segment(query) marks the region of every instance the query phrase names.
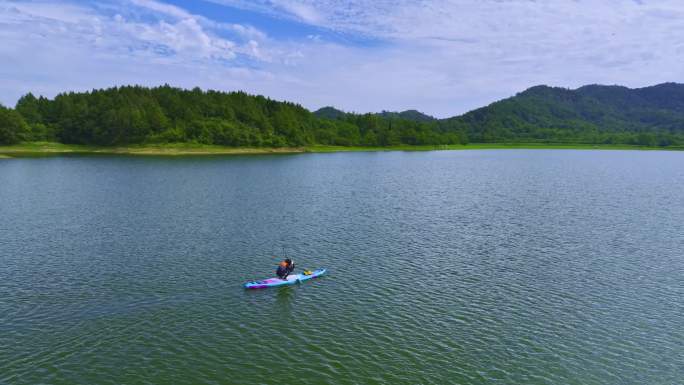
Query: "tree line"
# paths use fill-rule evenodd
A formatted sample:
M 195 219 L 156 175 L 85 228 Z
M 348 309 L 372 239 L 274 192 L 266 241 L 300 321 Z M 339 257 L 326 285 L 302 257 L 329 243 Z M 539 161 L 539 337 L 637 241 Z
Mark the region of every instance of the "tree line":
M 514 96 L 447 120 L 448 124 L 460 124 L 467 128 L 469 137 L 475 142 L 532 142 L 555 143 L 611 144 L 658 146 L 684 145 L 684 84 L 665 83 L 654 86 L 636 89 L 617 86 L 588 85 L 575 90 L 544 86 L 535 86 Z
M 299 105 L 239 92 L 202 91 L 198 88 L 187 90 L 165 86 L 153 88 L 126 86 L 80 93 L 61 93 L 53 99 L 37 97 L 30 93 L 19 99 L 14 110 L 3 107 L 0 111 L 0 142 L 8 144 L 23 141 L 54 141 L 64 143 L 109 146 L 150 143 L 192 143 L 234 146 L 276 147 L 313 145 L 368 146 L 385 146 L 405 144 L 453 144 L 462 141 L 456 133 L 440 131 L 431 126 L 400 118 L 385 118 L 372 114 L 356 115 L 347 113 L 343 119 L 321 118 Z
M 73 144 L 108 146 L 167 143 L 192 143 L 234 146 L 271 147 L 319 145 L 363 146 L 430 145 L 515 142 L 661 145 L 684 145 L 684 113 L 679 104 L 664 107 L 662 103 L 672 103 L 672 98 L 659 95 L 653 105 L 647 104 L 646 99 L 617 99 L 594 90 L 581 92 L 547 87 L 535 87 L 513 97 L 453 118 L 435 119 L 413 110 L 397 113 L 361 114 L 347 113 L 327 107 L 313 113 L 299 105 L 240 92 L 204 91 L 198 88 L 187 90 L 166 86 L 152 88 L 128 86 L 76 93 L 62 93 L 51 99 L 29 93 L 19 99 L 14 109 L 0 106 L 0 144 L 11 144 L 26 141 L 49 141 Z

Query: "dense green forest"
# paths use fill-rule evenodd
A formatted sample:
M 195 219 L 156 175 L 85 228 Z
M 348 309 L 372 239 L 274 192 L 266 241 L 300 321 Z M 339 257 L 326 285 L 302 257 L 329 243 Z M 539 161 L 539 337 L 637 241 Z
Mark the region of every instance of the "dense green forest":
M 71 144 L 84 144 L 105 146 L 160 143 L 195 143 L 234 146 L 274 147 L 314 145 L 369 146 L 464 144 L 469 142 L 490 143 L 605 143 L 651 145 L 684 145 L 684 85 L 669 83 L 635 90 L 616 86 L 587 86 L 574 90 L 541 86 L 531 88 L 515 96 L 453 118 L 437 119 L 414 110 L 373 114 L 346 113 L 328 106 L 313 113 L 299 105 L 244 93 L 177 89 L 169 86 L 150 88 L 135 86 L 118 87 L 81 93 L 62 93 L 51 99 L 28 94 L 19 99 L 14 110 L 0 106 L 0 144 L 10 144 L 26 141 L 53 141 Z
M 3 109 L 0 125 L 2 143 L 14 143 L 20 141 L 55 141 L 72 144 L 89 144 L 106 146 L 145 143 L 163 143 L 188 142 L 234 146 L 267 146 L 271 147 L 300 146 L 315 144 L 351 146 L 385 146 L 403 144 L 452 144 L 462 142 L 457 133 L 438 130 L 436 126 L 398 117 L 384 117 L 373 114 L 355 115 L 346 113 L 342 119 L 320 118 L 301 106 L 287 102 L 279 102 L 260 96 L 254 96 L 241 92 L 224 92 L 180 89 L 167 86 L 148 88 L 134 86 L 113 88 L 83 93 L 62 93 L 52 100 L 28 94 L 18 100 L 15 110 Z
M 665 83 L 656 86 L 634 89 L 618 86 L 607 86 L 591 85 L 572 90 L 542 86 L 533 87 L 515 96 L 453 118 L 446 119 L 446 126 L 462 125 L 468 129 L 468 134 L 473 142 L 536 142 L 614 144 L 632 144 L 653 146 L 684 145 L 684 84 Z

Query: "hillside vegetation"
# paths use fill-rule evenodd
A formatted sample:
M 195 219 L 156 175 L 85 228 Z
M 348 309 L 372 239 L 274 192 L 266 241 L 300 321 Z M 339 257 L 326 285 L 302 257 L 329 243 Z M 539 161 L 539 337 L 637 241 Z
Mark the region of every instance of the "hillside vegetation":
M 43 141 L 85 145 L 114 146 L 138 144 L 189 143 L 242 147 L 291 147 L 315 145 L 380 147 L 479 143 L 566 143 L 665 146 L 684 144 L 684 85 L 667 83 L 651 87 L 636 89 L 614 86 L 587 86 L 574 90 L 541 86 L 533 87 L 512 97 L 453 118 L 437 119 L 414 110 L 368 114 L 345 113 L 332 107 L 325 107 L 313 113 L 297 104 L 236 92 L 203 91 L 199 89 L 187 90 L 165 86 L 153 88 L 134 86 L 118 87 L 79 93 L 62 93 L 51 99 L 27 94 L 20 99 L 14 109 L 0 107 L 0 144 L 12 144 L 27 141 Z
M 684 84 L 666 83 L 657 86 L 635 89 L 618 86 L 606 86 L 592 85 L 573 90 L 543 86 L 533 87 L 515 96 L 467 113 L 463 116 L 447 119 L 447 125 L 461 125 L 467 128 L 471 140 L 478 142 L 494 142 L 511 141 L 515 142 L 536 141 L 573 143 L 660 145 L 684 144 Z

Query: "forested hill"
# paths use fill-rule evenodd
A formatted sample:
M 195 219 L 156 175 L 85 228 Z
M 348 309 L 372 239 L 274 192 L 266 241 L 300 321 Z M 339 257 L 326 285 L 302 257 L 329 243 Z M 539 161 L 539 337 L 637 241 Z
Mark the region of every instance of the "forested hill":
M 298 104 L 277 101 L 240 92 L 224 92 L 180 89 L 167 86 L 152 88 L 133 86 L 112 88 L 81 93 L 64 93 L 49 99 L 28 94 L 21 98 L 14 109 L 0 107 L 0 143 L 7 144 L 23 141 L 56 141 L 75 144 L 118 145 L 153 143 L 187 142 L 236 146 L 302 146 L 316 144 L 350 146 L 431 145 L 475 142 L 562 143 L 609 143 L 655 145 L 684 145 L 684 84 L 667 83 L 651 87 L 631 89 L 625 87 L 592 85 L 573 90 L 543 86 L 533 87 L 512 97 L 456 117 L 438 120 L 414 110 L 373 114 L 346 113 L 329 106 L 312 113 Z
M 433 117 L 415 110 L 405 110 L 407 111 L 398 112 L 384 111 L 374 114 L 382 118 L 397 119 L 401 119 L 419 122 L 428 122 L 438 120 Z M 339 110 L 331 106 L 326 106 L 313 112 L 316 117 L 330 119 L 344 119 L 347 114 L 346 112 Z
M 496 102 L 490 105 L 447 120 L 449 126 L 460 125 L 467 127 L 470 140 L 480 142 L 505 141 L 540 141 L 598 143 L 616 143 L 656 145 L 684 144 L 684 84 L 666 83 L 650 87 L 634 89 L 618 86 L 589 85 L 573 90 L 543 86 L 533 87 L 513 97 Z
M 186 142 L 232 146 L 266 146 L 270 147 L 303 146 L 316 144 L 350 146 L 385 146 L 405 144 L 455 144 L 466 140 L 454 132 L 441 130 L 434 124 L 424 124 L 398 116 L 385 117 L 375 114 L 340 114 L 320 118 L 301 106 L 293 103 L 276 101 L 262 96 L 255 96 L 240 92 L 203 91 L 199 89 L 185 90 L 166 86 L 151 88 L 128 86 L 80 93 L 62 93 L 51 99 L 27 94 L 18 101 L 15 110 L 0 108 L 0 143 L 13 143 L 24 141 L 56 141 L 72 144 L 90 144 L 106 146 L 146 143 L 169 143 Z
M 407 111 L 397 112 L 384 111 L 378 114 L 379 115 L 385 118 L 394 118 L 403 119 L 420 122 L 428 122 L 436 120 L 435 118 L 429 115 L 420 112 L 416 110 L 405 110 Z

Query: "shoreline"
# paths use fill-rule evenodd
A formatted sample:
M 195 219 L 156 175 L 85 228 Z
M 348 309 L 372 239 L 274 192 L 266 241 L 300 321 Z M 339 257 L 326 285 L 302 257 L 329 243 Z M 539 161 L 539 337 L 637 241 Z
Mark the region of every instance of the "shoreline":
M 67 155 L 125 155 L 148 156 L 192 156 L 221 155 L 249 155 L 314 153 L 351 152 L 404 151 L 486 150 L 491 149 L 556 149 L 579 150 L 638 150 L 683 151 L 684 147 L 671 146 L 667 147 L 655 147 L 630 145 L 556 144 L 534 143 L 477 143 L 465 145 L 426 145 L 414 146 L 406 145 L 383 147 L 365 147 L 355 146 L 349 147 L 316 145 L 312 146 L 275 148 L 261 147 L 233 147 L 184 143 L 139 145 L 107 147 L 82 145 L 72 145 L 49 142 L 28 142 L 15 145 L 0 146 L 0 159 L 20 157 L 37 157 Z

